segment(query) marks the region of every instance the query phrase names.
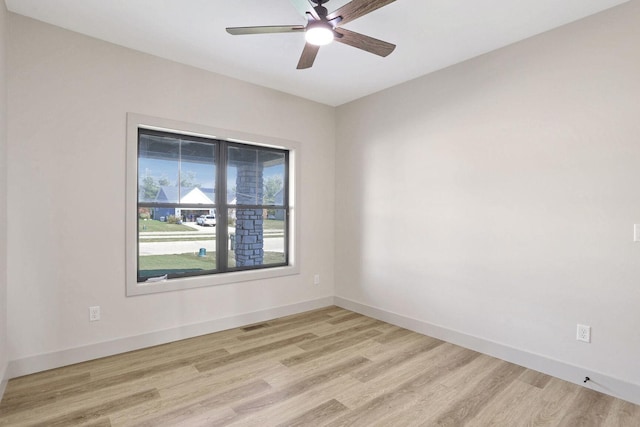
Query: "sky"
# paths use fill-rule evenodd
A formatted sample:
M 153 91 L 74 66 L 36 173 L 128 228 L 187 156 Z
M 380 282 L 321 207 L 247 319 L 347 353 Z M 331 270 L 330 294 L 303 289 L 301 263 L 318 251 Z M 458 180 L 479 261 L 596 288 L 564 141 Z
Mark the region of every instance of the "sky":
M 141 185 L 143 178 L 150 176 L 154 179 L 156 183 L 163 178 L 168 180 L 170 186 L 177 186 L 178 178 L 178 160 L 167 160 L 155 158 L 139 157 L 139 167 L 138 180 Z M 199 162 L 194 162 L 182 161 L 180 174 L 182 178 L 191 177 L 194 185 L 203 188 L 214 188 L 215 184 L 216 165 Z M 274 166 L 268 167 L 263 170 L 263 178 L 266 179 L 272 176 L 280 176 L 283 180 L 284 176 L 284 164 L 279 164 Z M 230 165 L 227 169 L 227 194 L 231 190 L 235 190 L 237 168 Z

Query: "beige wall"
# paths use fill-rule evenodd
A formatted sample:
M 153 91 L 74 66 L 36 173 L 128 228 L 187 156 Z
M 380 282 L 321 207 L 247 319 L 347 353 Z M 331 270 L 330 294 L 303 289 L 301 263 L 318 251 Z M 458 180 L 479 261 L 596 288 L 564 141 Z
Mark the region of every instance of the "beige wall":
M 640 21 L 640 2 L 634 1 L 617 8 L 337 108 L 336 194 L 336 296 L 449 333 L 469 342 L 532 355 L 580 368 L 596 377 L 601 374 L 640 387 L 640 243 L 632 242 L 633 223 L 640 223 Z M 591 345 L 575 340 L 577 322 L 593 326 Z
M 180 337 L 182 329 L 198 324 L 217 325 L 214 321 L 333 296 L 333 275 L 334 109 L 295 97 L 150 56 L 9 13 L 8 78 L 9 124 L 8 169 L 9 263 L 9 358 L 17 361 L 91 345 L 169 330 L 164 336 Z M 299 215 L 302 220 L 301 275 L 129 298 L 125 298 L 125 136 L 127 111 L 135 113 L 301 142 L 301 196 Z M 88 323 L 88 306 L 101 305 L 102 321 Z M 313 274 L 321 274 L 322 284 L 313 286 Z M 133 340 L 106 350 L 122 350 Z M 26 368 L 42 368 L 37 362 Z
M 7 207 L 6 198 L 7 189 L 6 184 L 7 179 L 6 168 L 6 147 L 7 143 L 6 130 L 6 85 L 5 68 L 6 10 L 4 2 L 0 2 L 0 397 L 4 386 L 4 375 L 8 360 L 7 331 L 7 273 L 6 234 L 7 230 L 6 211 Z

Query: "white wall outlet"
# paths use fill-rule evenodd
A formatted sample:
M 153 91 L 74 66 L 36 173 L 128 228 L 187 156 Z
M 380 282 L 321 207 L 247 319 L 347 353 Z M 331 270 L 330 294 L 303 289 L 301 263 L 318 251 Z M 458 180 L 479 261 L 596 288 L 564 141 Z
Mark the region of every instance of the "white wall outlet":
M 92 321 L 99 321 L 101 317 L 100 310 L 100 306 L 93 306 L 89 307 L 89 320 Z
M 577 340 L 589 343 L 591 342 L 591 328 L 590 326 L 578 324 L 577 327 L 577 334 L 576 338 Z
M 634 236 L 633 241 L 636 242 L 640 242 L 640 224 L 634 224 Z
M 319 274 L 315 274 L 314 277 L 314 282 L 313 280 L 314 285 L 319 285 L 320 283 L 320 276 Z

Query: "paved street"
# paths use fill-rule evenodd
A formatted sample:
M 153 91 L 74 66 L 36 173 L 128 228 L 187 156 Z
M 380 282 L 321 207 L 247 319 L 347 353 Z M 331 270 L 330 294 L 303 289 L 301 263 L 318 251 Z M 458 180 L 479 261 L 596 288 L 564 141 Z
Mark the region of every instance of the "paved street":
M 183 253 L 195 253 L 199 252 L 200 248 L 205 248 L 209 252 L 214 252 L 216 248 L 215 231 L 216 227 L 204 227 L 198 226 L 192 223 L 185 224 L 197 229 L 195 231 L 175 232 L 142 232 L 139 247 L 139 252 L 140 256 L 151 255 L 178 254 Z M 264 237 L 264 250 L 271 252 L 284 252 L 284 241 L 283 232 L 276 230 L 265 230 Z M 187 238 L 199 238 L 208 237 L 208 240 L 184 241 L 174 239 Z M 145 238 L 162 239 L 171 239 L 171 241 L 161 241 L 145 242 Z M 235 233 L 235 229 L 229 226 L 229 234 Z

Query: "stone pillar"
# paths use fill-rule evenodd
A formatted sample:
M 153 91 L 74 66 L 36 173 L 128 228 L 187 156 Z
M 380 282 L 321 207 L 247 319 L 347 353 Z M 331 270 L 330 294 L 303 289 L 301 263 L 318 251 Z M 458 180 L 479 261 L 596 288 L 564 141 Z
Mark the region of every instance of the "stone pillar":
M 235 253 L 236 267 L 262 265 L 264 257 L 263 224 L 263 209 L 237 209 L 236 214 Z M 237 203 L 249 205 L 262 204 L 263 200 L 263 166 L 254 162 L 240 162 L 237 167 L 236 192 Z

